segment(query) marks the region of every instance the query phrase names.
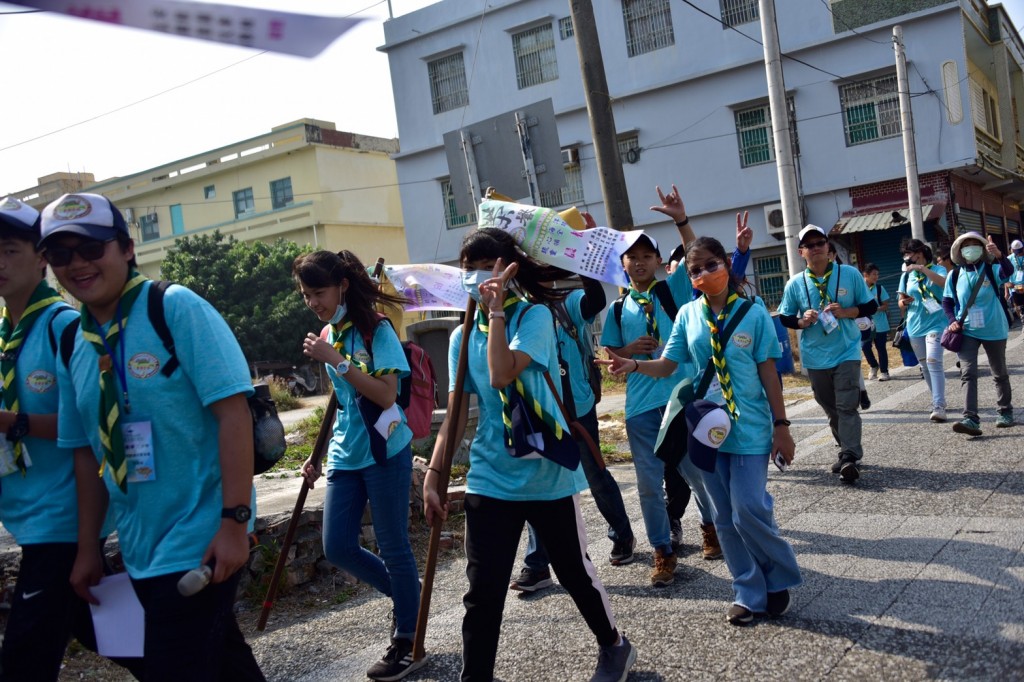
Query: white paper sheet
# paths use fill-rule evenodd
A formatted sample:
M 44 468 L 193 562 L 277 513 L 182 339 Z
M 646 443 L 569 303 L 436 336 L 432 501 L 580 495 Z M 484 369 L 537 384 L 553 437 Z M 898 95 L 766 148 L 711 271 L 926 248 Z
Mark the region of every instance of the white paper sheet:
M 102 578 L 99 584 L 89 589 L 100 602 L 100 605 L 90 605 L 96 637 L 98 653 L 106 657 L 142 657 L 144 648 L 144 611 L 132 587 L 128 574 L 121 573 Z

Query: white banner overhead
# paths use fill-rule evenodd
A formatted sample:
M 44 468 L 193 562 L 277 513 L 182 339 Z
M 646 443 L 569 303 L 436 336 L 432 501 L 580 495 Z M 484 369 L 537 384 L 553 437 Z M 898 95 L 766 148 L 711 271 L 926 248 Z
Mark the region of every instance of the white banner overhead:
M 174 0 L 14 0 L 17 4 L 76 17 L 192 38 L 305 57 L 315 57 L 344 33 L 359 23 L 362 19 L 313 15 L 232 5 Z
M 461 270 L 457 267 L 440 264 L 409 264 L 407 265 L 385 265 L 385 275 L 399 294 L 407 298 L 411 303 L 403 307 L 408 311 L 447 310 L 465 310 L 468 296 L 461 283 Z

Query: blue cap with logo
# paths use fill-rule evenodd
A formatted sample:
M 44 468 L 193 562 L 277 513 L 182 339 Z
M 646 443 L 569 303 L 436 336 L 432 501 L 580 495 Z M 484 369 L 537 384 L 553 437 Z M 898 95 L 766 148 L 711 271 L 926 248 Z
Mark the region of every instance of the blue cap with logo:
M 19 231 L 23 231 L 37 236 L 39 232 L 40 214 L 36 209 L 13 197 L 9 196 L 0 201 L 0 223 L 3 227 Z
M 115 238 L 119 234 L 129 235 L 123 215 L 111 201 L 102 195 L 86 193 L 64 195 L 44 208 L 41 217 L 41 245 L 52 236 L 59 234 L 76 234 L 93 239 L 106 241 Z

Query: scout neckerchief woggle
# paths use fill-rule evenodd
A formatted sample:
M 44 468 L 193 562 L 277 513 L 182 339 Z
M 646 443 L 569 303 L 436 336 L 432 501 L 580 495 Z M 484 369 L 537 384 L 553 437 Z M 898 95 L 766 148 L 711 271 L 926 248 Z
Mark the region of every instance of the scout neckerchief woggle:
M 938 299 L 926 283 L 929 281 L 926 275 L 922 272 L 916 272 L 917 277 L 916 281 L 921 298 L 922 303 L 929 297 L 939 303 Z M 933 264 L 929 264 L 925 267 L 930 270 L 934 268 Z
M 370 371 L 368 365 L 353 358 L 352 356 L 345 348 L 343 336 L 347 330 L 354 327 L 353 322 L 346 315 L 338 324 L 330 326 L 334 335 L 333 347 L 347 360 L 361 371 L 369 376 L 378 377 L 388 374 L 393 374 L 401 372 L 396 368 L 387 368 Z M 369 354 L 371 352 L 372 342 L 372 335 L 370 341 L 366 349 Z M 366 345 L 364 338 L 364 345 Z
M 16 413 L 20 410 L 15 375 L 17 358 L 21 347 L 36 321 L 48 306 L 63 300 L 59 295 L 45 280 L 41 280 L 29 298 L 27 305 L 17 325 L 14 325 L 9 309 L 5 306 L 0 314 L 0 374 L 3 384 L 3 406 L 6 410 Z M 22 446 L 20 440 L 14 444 L 15 461 L 20 471 L 24 474 L 26 470 L 22 453 Z
M 121 293 L 115 317 L 106 335 L 83 303 L 81 328 L 84 339 L 89 342 L 99 357 L 100 399 L 99 425 L 103 459 L 100 475 L 108 464 L 113 478 L 122 492 L 127 493 L 127 466 L 121 422 L 120 405 L 118 399 L 118 382 L 120 382 L 125 404 L 125 412 L 131 411 L 128 396 L 124 345 L 119 343 L 125 329 L 132 307 L 148 278 L 132 270 Z M 119 364 L 115 363 L 112 355 L 120 344 Z
M 657 311 L 654 305 L 654 296 L 652 292 L 658 280 L 653 280 L 645 292 L 640 292 L 631 285 L 628 290 L 630 298 L 634 300 L 644 313 L 647 326 L 647 334 L 653 338 L 657 344 L 660 344 L 660 338 L 657 326 Z
M 823 277 L 820 279 L 812 272 L 810 268 L 806 268 L 806 273 L 818 291 L 821 303 L 821 308 L 823 308 L 832 302 L 828 290 L 828 283 L 833 270 L 834 264 L 830 263 Z
M 726 407 L 732 421 L 736 422 L 739 418 L 740 412 L 736 403 L 734 392 L 725 359 L 724 350 L 721 340 L 722 330 L 734 303 L 740 298 L 736 292 L 730 292 L 725 304 L 717 316 L 713 312 L 709 303 L 707 295 L 702 296 L 704 319 L 711 333 L 710 337 L 712 352 L 712 359 L 722 395 L 726 402 Z
M 520 375 L 514 382 L 515 389 L 523 399 L 524 403 L 546 424 L 555 435 L 556 439 L 561 440 L 564 434 L 561 424 L 534 398 L 528 397 Z M 513 385 L 511 384 L 498 392 L 502 402 L 502 417 L 505 435 L 505 444 L 507 448 L 514 448 L 513 434 L 512 403 L 512 395 Z M 525 300 L 509 292 L 503 304 L 503 310 L 506 315 L 506 332 L 512 319 L 521 305 L 529 305 Z M 487 316 L 478 308 L 476 321 L 478 330 L 486 336 L 489 332 L 489 322 Z

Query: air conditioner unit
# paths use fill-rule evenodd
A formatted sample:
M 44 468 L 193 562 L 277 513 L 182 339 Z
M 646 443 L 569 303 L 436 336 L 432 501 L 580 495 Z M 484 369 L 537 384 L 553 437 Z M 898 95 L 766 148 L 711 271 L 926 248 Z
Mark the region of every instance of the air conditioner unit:
M 777 203 L 764 206 L 765 222 L 768 234 L 770 236 L 778 238 L 783 238 L 785 234 L 783 212 L 781 203 Z
M 572 147 L 561 150 L 563 165 L 574 165 L 579 163 L 579 151 L 577 147 Z

